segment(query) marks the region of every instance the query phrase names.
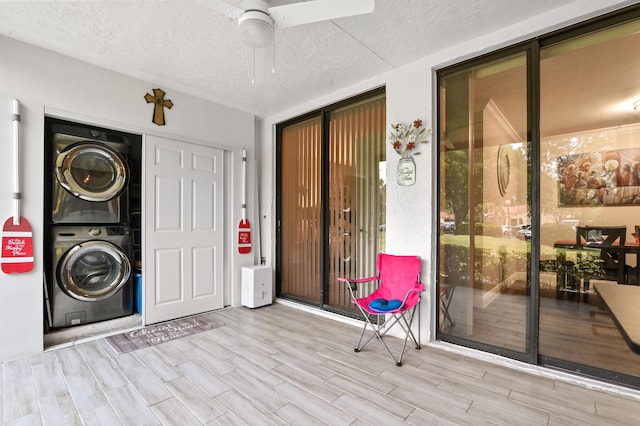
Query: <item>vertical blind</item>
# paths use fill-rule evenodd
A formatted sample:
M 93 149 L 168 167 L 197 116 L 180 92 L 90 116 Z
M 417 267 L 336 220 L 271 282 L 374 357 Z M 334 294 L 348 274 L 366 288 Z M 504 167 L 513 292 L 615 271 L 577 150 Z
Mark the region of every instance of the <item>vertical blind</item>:
M 383 193 L 385 189 L 381 184 L 380 165 L 385 159 L 385 140 L 386 104 L 384 95 L 331 112 L 329 122 L 330 133 L 329 138 L 329 237 L 330 241 L 329 252 L 328 302 L 331 306 L 350 310 L 351 303 L 343 284 L 338 284 L 337 277 L 365 277 L 375 275 L 376 271 L 375 265 L 376 253 L 385 247 L 380 247 L 380 235 L 384 217 Z M 367 293 L 371 290 L 361 286 L 360 292 Z
M 282 176 L 281 201 L 282 205 L 281 222 L 282 265 L 281 270 L 281 293 L 306 299 L 311 301 L 320 302 L 321 276 L 321 193 L 320 189 L 321 177 L 321 119 L 318 117 L 283 128 L 281 143 L 282 149 Z
M 326 115 L 328 122 L 328 135 L 322 135 L 323 123 L 321 115 L 282 128 L 280 143 L 281 149 L 280 228 L 280 295 L 351 311 L 352 307 L 345 288 L 337 283 L 338 276 L 360 277 L 375 275 L 376 252 L 384 249 L 385 197 L 384 175 L 380 173 L 385 161 L 385 146 L 386 104 L 384 95 L 377 95 L 342 108 L 331 110 Z M 328 172 L 329 188 L 323 188 L 322 181 Z M 329 145 L 324 147 L 328 157 L 323 158 L 323 141 Z M 326 266 L 328 273 L 325 278 L 323 270 Z M 323 258 L 323 253 L 328 253 L 329 258 Z M 322 224 L 323 216 L 328 223 Z

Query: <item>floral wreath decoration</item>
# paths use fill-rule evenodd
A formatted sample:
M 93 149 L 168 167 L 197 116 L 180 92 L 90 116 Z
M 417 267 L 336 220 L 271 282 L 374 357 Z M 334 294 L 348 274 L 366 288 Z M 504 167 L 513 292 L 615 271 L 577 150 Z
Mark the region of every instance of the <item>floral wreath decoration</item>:
M 432 129 L 423 127 L 423 123 L 421 119 L 417 119 L 410 125 L 405 123 L 391 124 L 392 131 L 389 135 L 389 140 L 395 151 L 403 158 L 407 158 L 421 153 L 416 151 L 419 143 L 427 143 L 432 133 Z

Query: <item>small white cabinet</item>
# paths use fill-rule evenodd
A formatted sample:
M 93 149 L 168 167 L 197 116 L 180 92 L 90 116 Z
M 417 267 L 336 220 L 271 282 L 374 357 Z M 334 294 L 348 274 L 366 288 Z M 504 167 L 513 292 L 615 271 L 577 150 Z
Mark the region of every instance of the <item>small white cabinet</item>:
M 271 304 L 273 299 L 272 278 L 272 271 L 270 266 L 260 265 L 242 267 L 241 282 L 242 287 L 241 300 L 242 305 L 250 308 L 254 308 Z

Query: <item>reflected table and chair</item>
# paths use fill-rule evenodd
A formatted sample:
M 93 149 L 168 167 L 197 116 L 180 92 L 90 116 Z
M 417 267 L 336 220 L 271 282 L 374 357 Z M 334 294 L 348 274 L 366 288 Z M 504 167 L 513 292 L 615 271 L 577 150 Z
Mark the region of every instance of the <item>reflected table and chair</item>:
M 626 241 L 627 228 L 623 226 L 577 226 L 576 231 L 576 239 L 572 241 L 557 241 L 554 245 L 557 251 L 558 271 L 558 283 L 572 283 L 563 290 L 582 296 L 584 301 L 588 302 L 588 295 L 593 293 L 589 283 L 594 280 L 593 289 L 608 311 L 631 350 L 640 355 L 640 286 L 640 245 L 637 238 L 639 229 L 636 225 L 635 241 Z M 628 254 L 635 255 L 635 267 L 629 267 L 626 260 Z M 567 258 L 567 250 L 576 252 L 571 258 Z
M 640 246 L 637 241 L 626 241 L 626 226 L 577 226 L 576 231 L 576 239 L 556 241 L 554 245 L 558 253 L 558 259 L 566 259 L 566 250 L 576 251 L 576 262 L 565 261 L 565 267 L 560 269 L 567 274 L 574 274 L 587 281 L 591 278 L 615 281 L 620 284 L 636 284 L 640 282 L 640 271 L 638 267 L 640 259 Z M 626 254 L 635 255 L 635 267 L 628 267 L 626 260 Z M 589 291 L 587 287 L 582 292 Z M 570 282 L 572 277 L 568 277 Z
M 613 280 L 619 283 L 625 283 L 627 279 L 626 255 L 626 226 L 618 226 L 582 227 L 578 226 L 576 229 L 576 250 L 586 250 L 599 251 L 600 265 L 603 270 L 605 275 L 605 279 Z

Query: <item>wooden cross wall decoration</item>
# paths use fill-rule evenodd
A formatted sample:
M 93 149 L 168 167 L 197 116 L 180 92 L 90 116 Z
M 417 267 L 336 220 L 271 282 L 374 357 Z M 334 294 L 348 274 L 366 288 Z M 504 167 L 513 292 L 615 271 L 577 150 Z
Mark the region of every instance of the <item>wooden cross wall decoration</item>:
M 165 100 L 164 97 L 166 93 L 162 90 L 158 88 L 155 88 L 152 95 L 148 93 L 144 97 L 147 103 L 153 103 L 155 104 L 152 122 L 159 126 L 165 125 L 164 110 L 164 106 L 170 109 L 173 105 L 172 100 Z

